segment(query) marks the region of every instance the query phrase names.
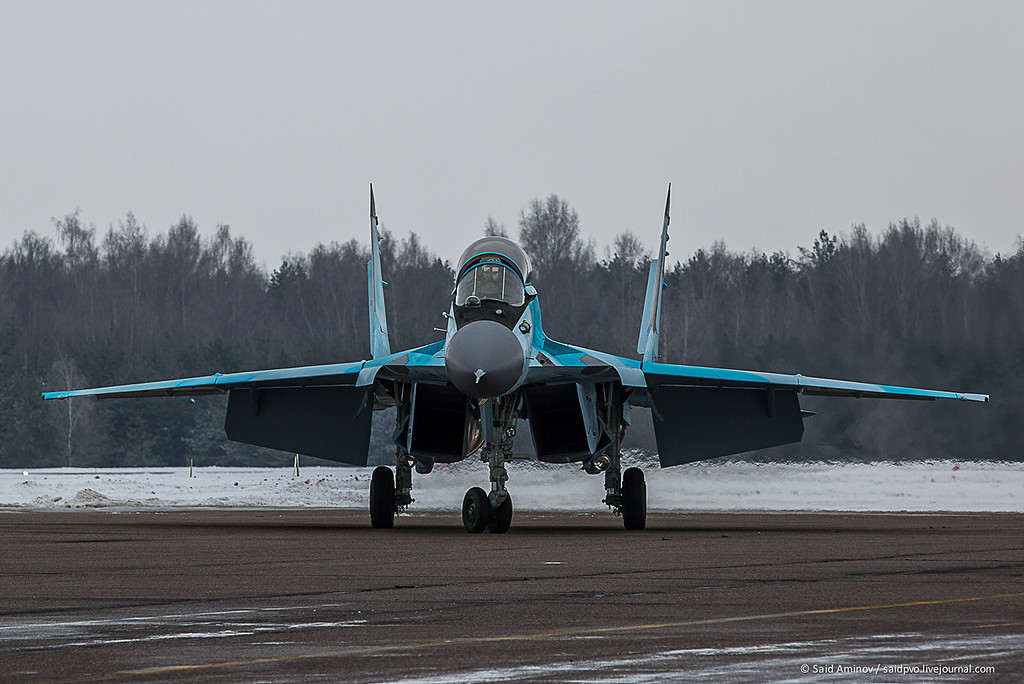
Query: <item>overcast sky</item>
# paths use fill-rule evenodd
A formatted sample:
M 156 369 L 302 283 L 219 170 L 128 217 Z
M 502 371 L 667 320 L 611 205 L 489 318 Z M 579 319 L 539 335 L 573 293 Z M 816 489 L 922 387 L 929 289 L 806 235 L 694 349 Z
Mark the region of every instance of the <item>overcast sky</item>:
M 936 218 L 994 252 L 1009 252 L 1024 229 L 1024 5 L 1020 2 L 508 2 L 0 2 L 0 246 L 7 248 L 28 229 L 53 237 L 52 219 L 76 210 L 102 233 L 131 211 L 154 235 L 188 213 L 208 236 L 223 222 L 254 243 L 259 261 L 274 269 L 284 252 L 306 252 L 318 242 L 367 238 L 367 184 L 374 183 L 380 220 L 400 238 L 415 230 L 440 257 L 454 261 L 490 215 L 517 235 L 519 212 L 531 199 L 556 193 L 578 211 L 584 232 L 602 247 L 628 228 L 651 249 L 657 240 L 667 183 L 673 182 L 673 260 L 721 238 L 733 250 L 797 251 L 823 229 L 842 232 L 863 221 L 874 234 L 903 217 Z

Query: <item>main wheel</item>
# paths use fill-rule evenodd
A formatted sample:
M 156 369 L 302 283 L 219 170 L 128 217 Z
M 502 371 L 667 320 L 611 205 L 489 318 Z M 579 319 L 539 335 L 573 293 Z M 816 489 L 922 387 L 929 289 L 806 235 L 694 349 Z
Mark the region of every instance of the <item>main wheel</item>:
M 504 501 L 496 508 L 492 508 L 487 525 L 488 531 L 492 533 L 503 533 L 507 532 L 511 524 L 513 509 L 511 496 L 506 493 Z
M 394 527 L 395 505 L 395 482 L 392 470 L 385 466 L 378 466 L 373 472 L 371 477 L 369 505 L 370 509 L 371 527 L 376 528 L 390 528 Z
M 464 498 L 462 509 L 463 524 L 467 532 L 474 533 L 480 533 L 487 527 L 491 514 L 491 508 L 488 496 L 484 490 L 478 487 L 474 487 L 467 492 Z
M 646 485 L 643 471 L 638 468 L 629 468 L 623 473 L 622 488 L 622 501 L 621 510 L 624 527 L 629 530 L 643 530 L 646 526 L 647 500 L 646 493 Z

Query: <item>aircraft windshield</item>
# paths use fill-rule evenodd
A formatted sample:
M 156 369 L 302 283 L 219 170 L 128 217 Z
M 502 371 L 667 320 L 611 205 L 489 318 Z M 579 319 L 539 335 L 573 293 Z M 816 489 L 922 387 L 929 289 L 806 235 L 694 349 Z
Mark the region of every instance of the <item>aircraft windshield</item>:
M 473 296 L 480 300 L 496 300 L 517 307 L 525 304 L 525 294 L 523 282 L 511 267 L 499 261 L 483 261 L 467 269 L 456 288 L 455 306 L 464 306 L 469 297 Z
M 518 274 L 523 283 L 531 282 L 531 268 L 529 259 L 521 247 L 509 239 L 498 236 L 488 236 L 479 239 L 472 243 L 463 253 L 458 262 L 456 273 L 458 281 L 476 264 L 483 261 L 500 261 L 512 267 Z

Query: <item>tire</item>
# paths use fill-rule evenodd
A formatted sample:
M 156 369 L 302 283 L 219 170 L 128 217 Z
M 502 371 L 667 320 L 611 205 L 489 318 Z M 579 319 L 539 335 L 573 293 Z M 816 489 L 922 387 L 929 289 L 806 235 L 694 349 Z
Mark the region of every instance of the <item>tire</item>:
M 487 525 L 488 531 L 492 533 L 503 533 L 507 532 L 511 524 L 513 509 L 511 496 L 507 494 L 504 502 L 496 508 L 492 508 Z
M 621 510 L 624 527 L 628 530 L 644 530 L 646 526 L 647 500 L 646 493 L 646 485 L 643 471 L 638 468 L 629 468 L 623 473 L 622 490 L 622 503 Z
M 395 513 L 395 482 L 393 473 L 389 467 L 379 466 L 373 472 L 371 477 L 369 506 L 370 510 L 371 526 L 375 528 L 384 529 L 393 528 Z
M 467 532 L 474 533 L 481 533 L 487 527 L 491 514 L 491 506 L 486 492 L 477 486 L 467 491 L 464 498 L 462 510 L 463 523 Z

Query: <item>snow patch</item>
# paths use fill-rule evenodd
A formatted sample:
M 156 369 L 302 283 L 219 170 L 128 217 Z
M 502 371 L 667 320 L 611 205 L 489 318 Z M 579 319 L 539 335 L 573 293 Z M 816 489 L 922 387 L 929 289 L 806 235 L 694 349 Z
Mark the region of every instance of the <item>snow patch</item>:
M 734 461 L 696 463 L 663 470 L 644 462 L 651 511 L 793 511 L 1024 512 L 1024 463 L 944 462 L 838 464 L 830 463 L 752 463 Z M 363 509 L 367 506 L 371 468 L 304 467 L 296 477 L 292 468 L 238 468 L 196 467 L 192 478 L 188 468 L 59 469 L 19 470 L 0 469 L 0 508 L 39 509 L 82 508 L 172 508 L 177 507 L 254 508 L 269 507 Z M 604 475 L 586 475 L 577 464 L 551 465 L 526 462 L 509 463 L 509 487 L 518 510 L 604 512 Z M 474 486 L 487 487 L 487 466 L 472 459 L 456 464 L 438 464 L 430 475 L 414 475 L 414 510 L 458 510 L 466 490 Z

